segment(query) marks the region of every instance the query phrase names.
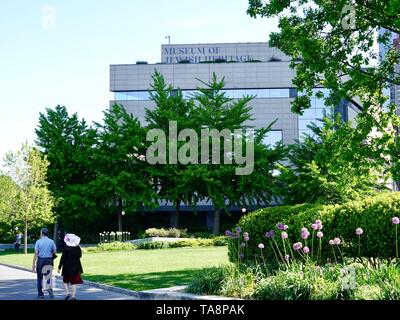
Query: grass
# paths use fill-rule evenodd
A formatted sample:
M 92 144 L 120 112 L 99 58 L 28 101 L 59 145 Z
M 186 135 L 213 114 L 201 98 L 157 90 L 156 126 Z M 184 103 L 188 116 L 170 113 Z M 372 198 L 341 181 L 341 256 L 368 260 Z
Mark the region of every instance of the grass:
M 169 287 L 179 285 L 185 285 L 191 282 L 194 276 L 199 269 L 217 266 L 228 263 L 227 251 L 227 247 L 209 247 L 203 248 L 179 248 L 156 250 L 141 250 L 118 252 L 106 252 L 84 253 L 82 259 L 82 263 L 84 271 L 84 279 L 116 286 L 133 290 L 146 290 Z M 26 255 L 21 253 L 17 254 L 11 251 L 0 252 L 0 262 L 30 268 L 32 264 L 33 253 Z M 60 253 L 54 262 L 57 268 L 60 257 Z

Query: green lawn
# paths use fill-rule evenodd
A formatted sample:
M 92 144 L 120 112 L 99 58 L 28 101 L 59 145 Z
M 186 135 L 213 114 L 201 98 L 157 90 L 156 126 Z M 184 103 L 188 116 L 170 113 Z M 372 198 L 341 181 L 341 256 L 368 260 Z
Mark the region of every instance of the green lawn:
M 198 269 L 220 265 L 228 262 L 226 247 L 208 247 L 206 248 L 182 248 L 151 250 L 140 250 L 120 252 L 88 253 L 84 253 L 82 259 L 82 263 L 84 271 L 84 279 L 108 284 L 134 290 L 145 290 L 168 287 L 187 284 L 194 275 Z M 32 264 L 32 260 L 33 254 L 16 254 L 10 251 L 0 252 L 0 262 L 30 268 Z M 60 253 L 55 262 L 57 267 L 60 256 Z

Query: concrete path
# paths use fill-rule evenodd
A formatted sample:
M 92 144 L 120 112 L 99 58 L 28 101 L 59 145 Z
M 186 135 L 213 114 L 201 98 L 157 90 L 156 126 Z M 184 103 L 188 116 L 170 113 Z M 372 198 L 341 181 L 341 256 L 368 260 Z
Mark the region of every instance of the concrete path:
M 37 300 L 36 277 L 34 273 L 0 265 L 0 300 Z M 78 286 L 77 299 L 80 300 L 134 300 L 135 298 L 131 296 L 98 288 L 85 284 Z M 64 300 L 64 291 L 62 281 L 61 279 L 57 278 L 54 283 L 55 283 L 54 292 L 56 300 Z M 47 294 L 45 300 L 49 299 Z

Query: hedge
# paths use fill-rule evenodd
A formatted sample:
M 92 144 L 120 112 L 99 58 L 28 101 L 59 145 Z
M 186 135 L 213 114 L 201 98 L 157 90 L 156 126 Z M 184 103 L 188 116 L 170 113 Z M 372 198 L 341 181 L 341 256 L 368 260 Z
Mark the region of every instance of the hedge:
M 287 232 L 291 243 L 302 241 L 300 235 L 302 227 L 307 227 L 312 236 L 311 224 L 317 219 L 322 220 L 324 237 L 322 239 L 323 252 L 324 259 L 331 255 L 329 240 L 338 237 L 342 240 L 341 249 L 345 257 L 358 257 L 358 237 L 355 233 L 356 228 L 362 228 L 364 232 L 360 239 L 361 247 L 361 256 L 371 258 L 392 258 L 396 256 L 395 243 L 396 239 L 394 226 L 391 221 L 392 217 L 400 215 L 400 192 L 385 192 L 356 201 L 333 205 L 322 205 L 304 204 L 292 206 L 281 206 L 262 209 L 249 213 L 241 218 L 238 225 L 244 232 L 248 232 L 250 239 L 246 245 L 244 260 L 248 262 L 255 261 L 255 257 L 260 255 L 259 243 L 263 243 L 265 247 L 263 253 L 266 259 L 275 259 L 269 243 L 270 239 L 265 238 L 265 233 L 270 230 L 275 230 L 275 239 L 281 244 L 280 232 L 276 227 L 277 222 L 289 225 Z M 231 261 L 236 247 L 235 241 L 231 240 L 229 244 L 229 250 Z M 314 252 L 318 245 L 317 238 L 314 238 Z M 308 246 L 311 247 L 311 235 L 308 241 Z

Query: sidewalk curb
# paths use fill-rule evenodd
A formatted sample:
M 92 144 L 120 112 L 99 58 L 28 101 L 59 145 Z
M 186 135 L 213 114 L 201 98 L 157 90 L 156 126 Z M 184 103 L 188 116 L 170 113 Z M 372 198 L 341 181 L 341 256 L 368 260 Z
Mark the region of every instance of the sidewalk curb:
M 242 300 L 228 297 L 218 296 L 198 295 L 189 293 L 179 292 L 167 292 L 168 288 L 164 289 L 159 289 L 144 291 L 135 291 L 123 288 L 121 288 L 101 283 L 99 283 L 87 280 L 83 280 L 83 285 L 85 285 L 97 288 L 104 290 L 122 294 L 134 297 L 140 300 Z M 7 264 L 0 261 L 0 265 L 11 268 L 32 273 L 32 270 L 23 267 Z M 53 276 L 59 280 L 61 280 L 64 278 L 58 274 Z M 165 291 L 166 292 L 156 292 L 159 291 Z

